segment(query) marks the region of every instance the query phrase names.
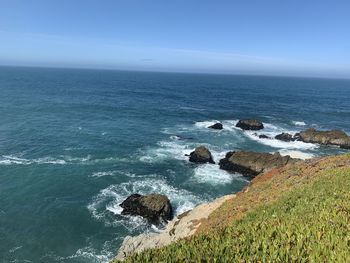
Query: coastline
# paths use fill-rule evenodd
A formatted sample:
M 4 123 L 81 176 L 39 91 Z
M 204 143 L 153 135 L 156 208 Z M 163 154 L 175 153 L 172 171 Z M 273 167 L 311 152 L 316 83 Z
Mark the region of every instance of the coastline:
M 330 169 L 344 169 L 347 173 L 350 166 L 350 154 L 339 155 L 313 158 L 293 164 L 289 164 L 283 167 L 273 169 L 257 176 L 243 189 L 235 194 L 223 196 L 211 202 L 205 203 L 197 206 L 193 209 L 180 215 L 169 222 L 165 230 L 159 233 L 143 234 L 133 237 L 127 236 L 119 249 L 115 261 L 121 261 L 131 255 L 139 253 L 145 250 L 154 248 L 156 249 L 164 247 L 173 243 L 181 239 L 185 239 L 192 236 L 197 236 L 203 233 L 208 233 L 218 231 L 226 227 L 233 222 L 242 218 L 255 209 L 264 205 L 273 203 L 281 198 L 284 194 L 293 190 L 301 189 L 307 185 L 312 185 L 312 183 L 325 176 L 324 173 L 330 171 Z
M 117 260 L 121 260 L 135 253 L 139 253 L 146 249 L 163 247 L 172 243 L 180 239 L 188 237 L 193 235 L 201 225 L 202 221 L 208 218 L 212 212 L 222 205 L 226 201 L 236 197 L 236 194 L 222 196 L 211 202 L 201 204 L 192 209 L 181 214 L 169 221 L 165 229 L 158 233 L 147 233 L 138 235 L 133 237 L 129 236 L 125 237 L 116 257 Z

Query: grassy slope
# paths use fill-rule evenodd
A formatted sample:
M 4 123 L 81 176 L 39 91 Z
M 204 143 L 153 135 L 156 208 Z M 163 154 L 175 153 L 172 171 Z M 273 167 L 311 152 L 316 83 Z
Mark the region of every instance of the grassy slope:
M 347 262 L 350 258 L 350 154 L 341 156 L 329 157 L 272 171 L 253 180 L 252 184 L 235 198 L 225 203 L 211 215 L 207 221 L 202 222 L 201 226 L 196 235 L 159 249 L 151 249 L 127 258 L 126 262 L 197 262 L 201 261 L 222 262 L 293 262 Z

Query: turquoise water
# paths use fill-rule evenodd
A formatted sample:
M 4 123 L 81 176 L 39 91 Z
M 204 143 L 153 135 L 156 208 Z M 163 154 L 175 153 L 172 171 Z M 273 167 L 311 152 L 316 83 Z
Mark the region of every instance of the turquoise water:
M 234 125 L 239 118 L 254 117 L 261 119 L 266 127 L 262 133 L 272 135 L 285 131 L 295 132 L 311 127 L 321 129 L 338 128 L 350 133 L 350 81 L 318 79 L 184 74 L 149 73 L 89 70 L 22 68 L 11 68 L 1 67 L 0 73 L 0 262 L 106 262 L 114 256 L 124 237 L 147 231 L 158 231 L 157 227 L 148 225 L 142 218 L 121 216 L 118 204 L 131 194 L 137 192 L 143 194 L 154 192 L 168 194 L 177 215 L 198 204 L 226 194 L 238 191 L 248 183 L 243 176 L 219 170 L 217 165 L 191 165 L 184 155 L 200 144 L 207 144 L 217 162 L 229 150 L 246 149 L 271 152 L 275 151 L 308 157 L 344 152 L 337 147 L 325 147 L 299 142 L 286 143 L 273 140 L 258 139 L 253 134 L 236 129 Z M 206 129 L 215 120 L 222 121 L 225 129 L 221 131 Z

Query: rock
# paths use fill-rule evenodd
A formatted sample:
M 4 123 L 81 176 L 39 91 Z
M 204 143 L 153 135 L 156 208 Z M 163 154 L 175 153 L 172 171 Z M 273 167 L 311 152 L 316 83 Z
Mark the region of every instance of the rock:
M 157 224 L 162 220 L 166 221 L 171 220 L 172 216 L 172 207 L 169 200 L 167 196 L 159 194 L 142 195 L 138 194 L 132 194 L 124 201 L 119 205 L 123 208 L 122 215 L 138 215 L 144 217 L 152 223 Z
M 191 152 L 190 155 L 189 161 L 191 162 L 198 163 L 210 163 L 214 164 L 215 163 L 210 152 L 207 148 L 203 146 L 200 146 L 196 148 L 195 151 Z
M 294 139 L 293 135 L 292 135 L 288 133 L 282 133 L 277 135 L 276 134 L 275 139 L 287 142 L 294 141 Z
M 264 128 L 263 123 L 257 120 L 253 119 L 245 119 L 243 120 L 239 120 L 237 124 L 236 123 L 236 127 L 238 127 L 244 130 L 259 130 Z
M 305 131 L 301 132 L 300 133 L 300 140 L 307 143 L 318 143 L 324 145 L 336 145 L 342 147 L 340 148 L 350 149 L 350 137 L 344 132 L 340 130 L 320 131 L 315 130 L 314 128 L 310 128 Z
M 216 123 L 212 125 L 207 128 L 222 130 L 220 129 L 223 129 L 223 125 L 220 123 Z
M 228 152 L 225 158 L 220 160 L 219 164 L 221 169 L 240 173 L 245 176 L 254 177 L 260 173 L 265 172 L 274 168 L 282 167 L 288 163 L 294 162 L 298 159 L 293 159 L 289 156 L 281 156 L 278 152 L 273 154 L 267 153 L 254 152 L 246 151 L 240 151 L 236 152 Z
M 293 137 L 293 140 L 296 141 L 301 141 L 300 133 L 295 133 Z
M 260 139 L 272 139 L 270 137 L 264 134 L 262 134 L 258 136 Z

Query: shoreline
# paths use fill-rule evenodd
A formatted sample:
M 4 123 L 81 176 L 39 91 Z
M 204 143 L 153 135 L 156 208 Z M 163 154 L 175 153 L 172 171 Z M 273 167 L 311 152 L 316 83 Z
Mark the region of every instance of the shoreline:
M 240 191 L 235 194 L 229 195 L 225 195 L 211 202 L 201 204 L 191 210 L 176 217 L 168 223 L 166 229 L 159 233 L 142 234 L 132 237 L 129 236 L 124 239 L 122 246 L 118 249 L 118 254 L 112 262 L 116 262 L 123 261 L 126 257 L 137 254 L 149 249 L 158 249 L 175 243 L 180 240 L 192 240 L 187 238 L 193 236 L 194 239 L 202 234 L 207 234 L 219 231 L 224 229 L 235 221 L 245 218 L 250 213 L 256 211 L 257 208 L 271 205 L 282 198 L 284 195 L 294 191 L 301 191 L 305 186 L 309 186 L 321 179 L 326 177 L 330 173 L 330 169 L 344 169 L 344 171 L 348 171 L 350 163 L 350 153 L 323 157 L 318 157 L 292 164 L 288 164 L 282 167 L 273 169 L 257 176 L 245 187 Z
M 121 246 L 118 250 L 118 253 L 115 259 L 122 260 L 134 253 L 139 253 L 146 249 L 163 247 L 172 243 L 180 239 L 194 235 L 197 230 L 200 226 L 203 220 L 206 220 L 210 215 L 213 212 L 226 201 L 235 198 L 237 194 L 232 194 L 228 195 L 225 195 L 212 201 L 201 204 L 177 216 L 170 220 L 166 226 L 166 228 L 159 233 L 145 233 L 135 236 L 127 236 L 125 237 Z

